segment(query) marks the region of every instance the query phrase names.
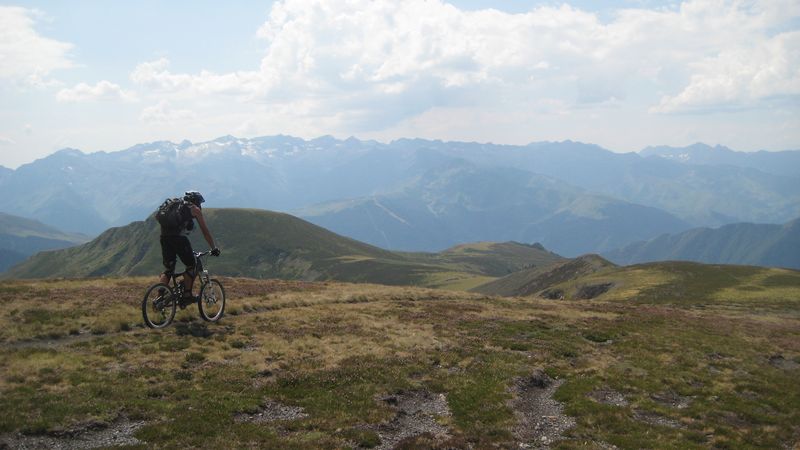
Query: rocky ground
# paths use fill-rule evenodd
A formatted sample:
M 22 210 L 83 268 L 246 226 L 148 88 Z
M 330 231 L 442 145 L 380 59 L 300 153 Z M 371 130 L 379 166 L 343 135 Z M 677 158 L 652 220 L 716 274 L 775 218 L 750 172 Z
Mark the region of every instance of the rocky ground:
M 68 430 L 56 431 L 43 435 L 32 435 L 12 434 L 0 436 L 0 448 L 17 449 L 51 449 L 66 450 L 104 448 L 121 446 L 143 444 L 134 436 L 135 432 L 146 423 L 142 421 L 132 421 L 125 419 L 120 419 L 112 423 L 97 423 L 85 424 Z
M 548 448 L 560 439 L 564 432 L 575 425 L 575 419 L 564 414 L 562 405 L 551 397 L 563 382 L 563 380 L 555 380 L 539 370 L 535 370 L 531 375 L 517 380 L 512 388 L 513 396 L 510 405 L 517 419 L 517 424 L 514 428 L 514 434 L 521 448 L 535 448 L 539 449 Z

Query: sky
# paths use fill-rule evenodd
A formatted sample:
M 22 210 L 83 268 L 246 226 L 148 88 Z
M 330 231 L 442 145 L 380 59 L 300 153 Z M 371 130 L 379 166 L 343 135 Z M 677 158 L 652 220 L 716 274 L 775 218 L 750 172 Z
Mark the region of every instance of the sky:
M 162 140 L 202 142 L 226 135 L 248 138 L 281 134 L 309 139 L 325 135 L 389 141 L 402 137 L 515 144 L 569 140 L 597 144 L 616 152 L 637 151 L 652 145 L 686 146 L 699 141 L 743 151 L 800 149 L 800 0 L 573 1 L 503 0 L 292 0 L 223 2 L 205 0 L 119 1 L 87 0 L 32 0 L 0 3 L 0 165 L 13 169 L 66 147 L 88 152 L 121 150 L 142 143 Z

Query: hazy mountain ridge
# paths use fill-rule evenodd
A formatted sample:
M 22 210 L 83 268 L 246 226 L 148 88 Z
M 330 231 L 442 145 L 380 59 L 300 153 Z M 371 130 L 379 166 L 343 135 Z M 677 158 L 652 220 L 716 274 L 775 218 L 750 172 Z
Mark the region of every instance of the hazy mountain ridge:
M 13 265 L 40 251 L 58 249 L 80 244 L 88 241 L 88 237 L 81 235 L 66 233 L 36 221 L 3 213 L 0 213 L 0 272 L 4 271 Z
M 779 175 L 794 176 L 800 175 L 800 150 L 793 150 L 778 152 L 759 151 L 755 152 L 737 152 L 725 146 L 717 145 L 713 147 L 701 143 L 697 143 L 686 147 L 675 147 L 665 146 L 647 147 L 640 152 L 641 156 L 649 157 L 654 156 L 687 164 L 706 165 L 727 165 L 755 169 L 765 172 Z
M 552 178 L 515 169 L 496 167 L 481 167 L 465 161 L 454 160 L 427 172 L 409 185 L 393 193 L 344 202 L 338 202 L 298 211 L 299 215 L 314 223 L 341 234 L 385 248 L 408 250 L 442 249 L 464 242 L 496 240 L 502 241 L 539 242 L 561 255 L 574 256 L 590 250 L 600 251 L 613 249 L 639 236 L 654 236 L 666 232 L 687 229 L 688 224 L 662 211 L 590 193 Z
M 666 219 L 651 235 L 635 236 L 623 243 L 603 235 L 569 251 L 575 254 L 603 250 L 639 239 L 648 239 L 664 232 L 674 232 L 674 216 L 693 226 L 712 226 L 743 221 L 786 222 L 800 213 L 800 184 L 799 177 L 770 173 L 750 167 L 691 165 L 662 158 L 613 153 L 598 146 L 567 141 L 558 143 L 548 142 L 519 146 L 403 139 L 386 144 L 355 139 L 339 140 L 328 136 L 310 140 L 281 136 L 244 139 L 227 136 L 208 142 L 159 142 L 140 144 L 123 151 L 86 154 L 69 148 L 11 171 L 0 171 L 0 189 L 8 193 L 0 199 L 0 210 L 31 218 L 66 229 L 92 234 L 145 217 L 165 198 L 192 188 L 203 191 L 211 206 L 257 208 L 293 212 L 321 204 L 358 205 L 382 215 L 404 217 L 404 207 L 420 218 L 429 205 L 455 205 L 462 192 L 441 190 L 435 199 L 422 197 L 424 189 L 413 190 L 426 175 L 429 186 L 450 184 L 451 173 L 438 167 L 466 162 L 489 174 L 512 170 L 549 178 L 558 190 L 583 189 L 600 203 L 588 209 L 601 210 L 602 205 L 622 201 L 668 212 L 650 214 L 653 222 L 659 214 Z M 410 234 L 398 225 L 396 218 L 380 220 L 368 241 L 387 247 L 396 247 L 395 243 L 417 238 L 414 248 L 437 250 L 456 243 L 479 240 L 539 241 L 550 247 L 563 237 L 544 235 L 550 227 L 536 227 L 549 219 L 545 214 L 528 220 L 531 230 L 506 236 L 495 232 L 501 223 L 515 223 L 521 215 L 533 215 L 532 211 L 498 210 L 492 218 L 476 219 L 474 224 L 457 223 L 456 230 L 474 228 L 461 239 L 445 241 L 439 236 L 453 234 L 449 224 L 434 219 L 418 222 Z M 484 202 L 502 204 L 518 194 L 498 186 Z M 337 228 L 340 232 L 362 239 L 364 224 L 356 222 Z M 607 228 L 622 236 L 616 225 L 628 223 L 628 217 L 609 214 Z M 560 219 L 568 224 L 577 222 L 567 209 Z M 792 152 L 779 152 L 762 157 L 779 159 Z M 477 179 L 475 186 L 486 186 L 496 182 Z M 369 221 L 364 214 L 355 220 Z
M 741 264 L 800 269 L 800 218 L 783 225 L 742 223 L 726 225 L 716 229 L 702 228 L 693 229 L 677 234 L 663 235 L 648 241 L 634 243 L 603 255 L 619 264 L 631 264 L 655 261 L 674 260 L 682 260 L 706 263 Z

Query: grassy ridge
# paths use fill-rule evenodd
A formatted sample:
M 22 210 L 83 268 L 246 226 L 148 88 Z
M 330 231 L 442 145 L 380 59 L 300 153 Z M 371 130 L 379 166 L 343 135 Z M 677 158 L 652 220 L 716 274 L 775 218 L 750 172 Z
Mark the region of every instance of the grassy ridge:
M 208 209 L 204 213 L 215 240 L 223 250 L 224 256 L 211 262 L 215 273 L 233 276 L 312 280 L 336 279 L 342 281 L 370 282 L 397 285 L 433 285 L 445 287 L 461 283 L 474 284 L 497 274 L 505 274 L 519 269 L 561 259 L 541 247 L 515 243 L 473 245 L 436 254 L 391 252 L 338 235 L 287 214 L 248 209 Z M 152 217 L 147 220 L 108 230 L 92 241 L 82 246 L 39 254 L 8 272 L 8 278 L 84 277 L 103 276 L 146 275 L 162 271 L 158 225 Z M 198 250 L 208 247 L 200 232 L 190 235 L 194 248 Z
M 69 434 L 90 424 L 110 425 L 129 419 L 144 424 L 134 433 L 141 447 L 184 447 L 339 448 L 370 447 L 380 442 L 380 424 L 389 422 L 396 413 L 382 398 L 407 392 L 427 392 L 445 397 L 450 414 L 437 418 L 450 436 L 437 444 L 454 448 L 519 447 L 516 435 L 511 386 L 539 369 L 564 382 L 554 395 L 575 422 L 555 448 L 791 448 L 800 442 L 800 392 L 795 381 L 800 371 L 800 273 L 786 270 L 673 263 L 641 265 L 596 273 L 567 282 L 575 286 L 614 280 L 614 288 L 591 300 L 487 297 L 483 295 L 401 287 L 224 278 L 230 298 L 229 314 L 218 325 L 201 323 L 195 310 L 180 311 L 176 325 L 161 331 L 144 330 L 139 324 L 138 299 L 150 278 L 0 282 L 0 302 L 8 313 L 0 318 L 0 441 L 13 432 Z M 259 423 L 238 418 L 257 414 L 271 401 L 304 412 L 295 418 Z M 406 447 L 433 446 L 430 435 L 405 437 Z

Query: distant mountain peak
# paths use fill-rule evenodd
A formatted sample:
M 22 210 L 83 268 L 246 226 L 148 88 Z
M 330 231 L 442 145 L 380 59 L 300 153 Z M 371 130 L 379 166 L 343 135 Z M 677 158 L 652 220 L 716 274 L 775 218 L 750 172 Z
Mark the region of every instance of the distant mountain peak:
M 73 148 L 68 147 L 57 151 L 52 155 L 65 156 L 85 156 L 85 155 L 81 150 Z
M 227 135 L 216 138 L 211 142 L 219 142 L 223 143 L 234 142 L 239 140 L 240 139 L 236 137 L 231 135 Z

